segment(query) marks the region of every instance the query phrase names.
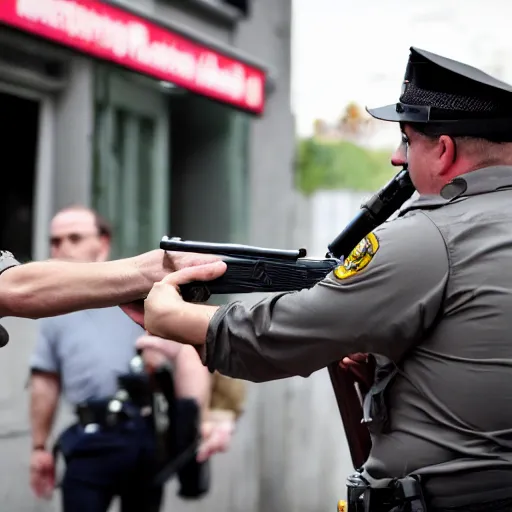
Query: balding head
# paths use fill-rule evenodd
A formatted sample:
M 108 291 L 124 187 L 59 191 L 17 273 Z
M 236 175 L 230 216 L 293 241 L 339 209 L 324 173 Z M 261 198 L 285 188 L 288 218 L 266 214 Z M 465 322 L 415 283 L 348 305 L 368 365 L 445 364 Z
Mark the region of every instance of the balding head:
M 105 261 L 109 258 L 111 233 L 108 223 L 92 209 L 79 205 L 74 205 L 61 209 L 52 220 L 50 230 L 51 256 L 53 258 L 84 262 Z

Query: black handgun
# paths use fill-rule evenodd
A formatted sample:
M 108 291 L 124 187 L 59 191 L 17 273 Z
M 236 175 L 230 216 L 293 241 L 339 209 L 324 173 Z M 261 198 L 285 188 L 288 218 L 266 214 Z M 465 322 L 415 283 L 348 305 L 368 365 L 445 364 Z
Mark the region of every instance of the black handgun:
M 177 251 L 219 255 L 227 264 L 227 271 L 220 277 L 208 282 L 195 282 L 182 285 L 180 289 L 184 300 L 191 302 L 205 302 L 213 294 L 238 294 L 242 293 L 295 291 L 312 287 L 323 279 L 343 261 L 362 239 L 378 226 L 384 222 L 410 198 L 415 190 L 407 170 L 403 168 L 399 173 L 365 203 L 361 207 L 358 213 L 345 229 L 338 235 L 328 247 L 328 251 L 324 259 L 308 259 L 306 249 L 290 250 L 269 249 L 260 247 L 232 244 L 186 241 L 176 237 L 163 237 L 160 243 L 160 248 L 169 251 Z

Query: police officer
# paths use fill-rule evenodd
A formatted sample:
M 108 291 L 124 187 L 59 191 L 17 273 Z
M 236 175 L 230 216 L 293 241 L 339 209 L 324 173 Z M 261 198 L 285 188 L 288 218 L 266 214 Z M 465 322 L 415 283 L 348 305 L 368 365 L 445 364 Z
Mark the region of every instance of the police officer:
M 204 363 L 212 370 L 251 381 L 267 381 L 299 375 L 304 377 L 353 353 L 372 353 L 384 361 L 380 393 L 366 396 L 365 407 L 370 414 L 373 448 L 364 468 L 369 481 L 376 482 L 412 474 L 420 475 L 428 510 L 512 510 L 512 87 L 470 66 L 412 47 L 398 103 L 368 111 L 376 118 L 399 123 L 402 142 L 391 161 L 398 166 L 407 165 L 420 197 L 396 218 L 370 233 L 338 268 L 312 289 L 274 295 L 250 307 L 240 301 L 218 307 L 183 303 L 176 286 L 199 278 L 191 268 L 172 274 L 154 286 L 145 302 L 146 327 L 154 334 L 198 347 Z M 211 279 L 225 272 L 225 264 L 218 262 L 208 265 Z
M 76 421 L 59 434 L 57 446 L 65 461 L 65 471 L 60 488 L 64 511 L 106 512 L 115 496 L 119 496 L 121 512 L 134 511 L 143 512 L 160 510 L 163 502 L 163 485 L 152 483 L 160 463 L 155 432 L 155 421 L 147 409 L 153 405 L 147 385 L 148 374 L 143 371 L 134 347 L 136 339 L 144 333 L 144 329 L 133 322 L 117 307 L 83 310 L 41 320 L 34 351 L 30 361 L 30 389 L 31 395 L 30 418 L 32 438 L 32 449 L 30 465 L 31 487 L 38 496 L 50 497 L 54 486 L 56 459 L 49 442 L 59 402 L 64 399 L 76 413 Z M 110 224 L 95 211 L 81 205 L 72 205 L 57 212 L 50 224 L 51 258 L 69 261 L 108 261 L 113 235 Z M 179 347 L 184 349 L 172 361 L 174 379 L 177 398 L 193 399 L 205 411 L 210 397 L 210 376 L 191 347 Z M 149 367 L 158 368 L 159 362 L 155 355 L 144 351 L 143 360 Z M 118 393 L 127 379 L 133 394 Z M 114 398 L 123 397 L 123 405 Z

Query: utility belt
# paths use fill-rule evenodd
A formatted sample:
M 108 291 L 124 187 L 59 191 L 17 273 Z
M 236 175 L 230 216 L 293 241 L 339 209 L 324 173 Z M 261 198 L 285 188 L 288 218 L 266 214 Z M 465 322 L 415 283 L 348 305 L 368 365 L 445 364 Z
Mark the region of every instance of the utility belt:
M 154 372 L 153 377 L 158 385 L 159 393 L 153 393 L 149 384 L 149 376 L 143 372 L 125 374 L 118 377 L 118 389 L 114 396 L 108 399 L 90 400 L 77 406 L 75 410 L 78 422 L 77 428 L 81 428 L 85 434 L 92 434 L 102 429 L 109 429 L 121 426 L 128 422 L 147 421 L 154 431 L 156 444 L 154 485 L 161 486 L 176 475 L 180 482 L 179 497 L 197 499 L 209 491 L 210 485 L 210 461 L 196 462 L 196 455 L 201 438 L 200 433 L 200 409 L 196 400 L 183 398 L 177 399 L 174 392 L 174 385 L 172 373 L 165 365 Z M 75 436 L 72 431 L 70 436 L 62 435 L 55 446 L 54 453 L 62 452 L 65 459 L 73 450 L 73 440 Z M 133 361 L 135 366 L 141 366 L 138 355 Z
M 398 479 L 390 479 L 385 485 L 377 487 L 371 485 L 370 481 L 360 472 L 357 472 L 347 478 L 347 500 L 341 500 L 338 504 L 338 512 L 427 512 L 421 484 L 419 478 L 415 476 L 409 476 Z
M 112 397 L 101 399 L 93 399 L 77 405 L 75 411 L 78 422 L 88 433 L 99 427 L 106 428 L 119 426 L 128 421 L 143 417 L 150 417 L 156 413 L 157 417 L 161 411 L 155 409 L 154 397 L 149 384 L 149 377 L 145 374 L 128 373 L 118 376 L 118 389 Z
M 100 400 L 90 401 L 77 405 L 75 409 L 78 424 L 87 432 L 91 431 L 95 428 L 113 428 L 121 425 L 131 420 L 150 417 L 152 413 L 152 408 L 150 404 L 145 405 L 137 404 L 126 400 L 122 401 L 116 398 L 105 400 Z

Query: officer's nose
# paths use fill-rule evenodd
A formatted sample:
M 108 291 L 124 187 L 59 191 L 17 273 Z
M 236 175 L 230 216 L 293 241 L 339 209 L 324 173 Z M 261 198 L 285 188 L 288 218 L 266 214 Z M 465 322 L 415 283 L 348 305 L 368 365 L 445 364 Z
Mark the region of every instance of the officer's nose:
M 391 164 L 398 167 L 403 166 L 407 163 L 407 158 L 406 145 L 405 143 L 401 143 L 394 152 L 391 157 Z

